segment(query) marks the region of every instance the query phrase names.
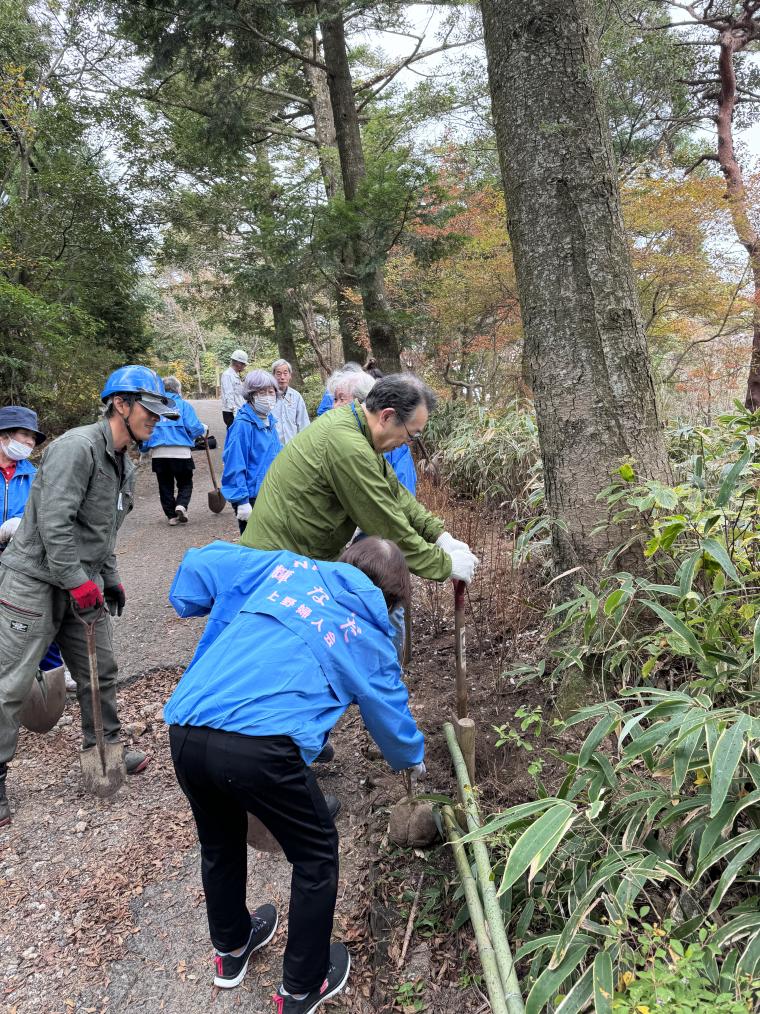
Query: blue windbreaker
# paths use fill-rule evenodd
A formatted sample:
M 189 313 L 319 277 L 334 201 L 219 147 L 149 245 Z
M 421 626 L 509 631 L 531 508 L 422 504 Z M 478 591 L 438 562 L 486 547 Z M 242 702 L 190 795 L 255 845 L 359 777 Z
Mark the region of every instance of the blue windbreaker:
M 416 495 L 417 473 L 412 453 L 408 445 L 404 444 L 391 451 L 385 452 L 384 456 L 391 465 L 400 483 L 414 496 Z
M 358 704 L 364 723 L 390 765 L 397 771 L 422 761 L 425 742 L 408 708 L 408 695 L 401 676 L 386 605 L 381 591 L 360 571 L 346 564 L 313 561 L 287 551 L 263 552 L 219 541 L 187 552 L 171 586 L 170 600 L 181 617 L 211 614 L 191 663 L 163 711 L 167 724 L 203 726 L 254 736 L 285 735 L 293 739 L 307 765 L 321 752 L 330 730 L 351 704 Z
M 233 424 L 227 432 L 223 454 L 223 470 L 221 490 L 225 498 L 234 506 L 247 502 L 257 495 L 269 466 L 281 449 L 274 416 L 270 413 L 266 421 L 258 415 L 250 404 L 246 403 L 236 414 Z
M 0 472 L 0 523 L 9 519 L 22 516 L 30 493 L 32 482 L 37 470 L 28 460 L 18 461 L 14 475 L 9 482 Z
M 140 444 L 140 450 L 144 452 L 159 446 L 193 446 L 196 438 L 205 434 L 205 427 L 200 421 L 196 413 L 190 404 L 176 394 L 171 394 L 179 414 L 179 419 L 169 419 L 162 417 L 148 440 Z
M 325 391 L 316 412 L 316 416 L 320 416 L 329 410 L 333 408 L 334 402 L 333 396 L 326 390 Z

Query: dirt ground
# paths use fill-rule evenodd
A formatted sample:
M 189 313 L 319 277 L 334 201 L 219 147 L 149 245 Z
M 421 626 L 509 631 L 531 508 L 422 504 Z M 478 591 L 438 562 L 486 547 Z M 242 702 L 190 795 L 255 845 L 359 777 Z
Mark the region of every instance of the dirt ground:
M 117 623 L 117 655 L 121 668 L 120 712 L 128 737 L 151 755 L 153 763 L 114 799 L 100 802 L 80 792 L 78 762 L 78 708 L 72 700 L 57 728 L 43 737 L 24 733 L 7 782 L 15 811 L 13 825 L 0 832 L 0 889 L 4 903 L 0 928 L 0 1013 L 5 1014 L 130 1014 L 141 1011 L 186 1014 L 240 1010 L 258 1014 L 274 1009 L 270 997 L 279 981 L 289 889 L 289 867 L 281 855 L 250 852 L 248 905 L 273 900 L 280 913 L 280 928 L 272 943 L 253 959 L 241 987 L 228 991 L 214 990 L 194 823 L 174 779 L 161 712 L 197 642 L 203 621 L 177 619 L 167 600 L 169 584 L 186 548 L 238 536 L 231 509 L 215 516 L 207 509 L 205 493 L 210 484 L 204 456 L 196 453 L 195 491 L 188 526 L 169 527 L 160 511 L 154 477 L 147 466 L 138 475 L 136 507 L 120 534 L 117 557 L 129 600 L 125 614 Z M 425 853 L 397 850 L 387 840 L 388 807 L 404 793 L 400 778 L 389 773 L 354 712 L 350 710 L 335 730 L 336 760 L 318 770 L 324 790 L 340 796 L 341 871 L 335 937 L 348 943 L 354 966 L 349 988 L 327 1007 L 337 1012 L 428 1011 L 437 1014 L 487 1011 L 474 945 L 466 929 L 454 933 L 450 927 L 462 903 L 456 898 L 448 850 L 442 845 Z M 453 792 L 450 764 L 440 729 L 454 700 L 453 617 L 445 608 L 431 629 L 425 583 L 416 581 L 412 662 L 407 675 L 413 711 L 427 738 L 428 792 Z M 530 778 L 518 774 L 524 759 L 495 746 L 490 726 L 510 718 L 527 693 L 497 679 L 488 658 L 472 657 L 468 664 L 472 712 L 484 734 L 478 743 L 485 798 L 503 806 L 531 796 Z M 198 402 L 195 407 L 220 440 L 214 463 L 220 471 L 223 425 L 217 402 Z M 403 967 L 398 967 L 410 906 L 421 877 L 420 905 Z

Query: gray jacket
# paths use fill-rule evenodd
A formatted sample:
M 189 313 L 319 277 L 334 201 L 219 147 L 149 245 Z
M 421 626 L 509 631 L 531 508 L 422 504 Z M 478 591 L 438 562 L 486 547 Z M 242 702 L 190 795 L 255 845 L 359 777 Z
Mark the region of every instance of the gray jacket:
M 101 577 L 106 587 L 119 584 L 114 551 L 117 532 L 127 514 L 133 507 L 134 466 L 126 454 L 122 455 L 123 471 L 121 477 L 110 426 L 105 418 L 96 423 L 69 430 L 50 444 L 46 450 L 33 483 L 20 526 L 2 558 L 2 566 L 65 589 L 70 589 Z

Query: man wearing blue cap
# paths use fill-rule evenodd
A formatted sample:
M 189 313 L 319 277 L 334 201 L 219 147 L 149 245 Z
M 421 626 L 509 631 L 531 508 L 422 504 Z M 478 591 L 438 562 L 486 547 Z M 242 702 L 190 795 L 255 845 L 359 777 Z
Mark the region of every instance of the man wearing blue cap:
M 174 406 L 156 372 L 143 366 L 127 366 L 112 372 L 100 396 L 106 407 L 104 417 L 96 423 L 67 431 L 47 447 L 31 488 L 23 515 L 0 567 L 0 826 L 10 822 L 10 808 L 5 789 L 7 767 L 16 752 L 20 710 L 36 676 L 38 660 L 55 639 L 75 680 L 82 721 L 83 748 L 95 747 L 85 630 L 75 613 L 108 607 L 111 615 L 122 614 L 126 596 L 116 568 L 114 549 L 117 531 L 132 506 L 133 466 L 125 452 L 130 443 L 148 440 L 160 416 L 174 414 Z M 95 630 L 105 738 L 117 740 L 120 730 L 116 707 L 116 665 L 113 655 L 110 615 L 106 612 L 98 619 Z M 149 758 L 136 749 L 125 754 L 126 769 L 132 774 L 145 768 Z

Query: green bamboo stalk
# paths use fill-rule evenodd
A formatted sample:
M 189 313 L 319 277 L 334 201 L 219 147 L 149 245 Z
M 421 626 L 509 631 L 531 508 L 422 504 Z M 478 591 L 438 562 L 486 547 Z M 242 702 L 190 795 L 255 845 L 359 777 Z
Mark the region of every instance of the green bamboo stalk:
M 510 1014 L 524 1014 L 524 1006 L 511 951 L 503 921 L 501 907 L 497 896 L 487 847 L 481 839 L 469 843 L 472 847 L 478 875 L 477 881 L 483 900 L 483 907 L 495 953 L 506 1002 Z M 445 723 L 443 729 L 450 751 L 465 808 L 468 830 L 472 831 L 480 827 L 480 817 L 465 761 L 456 738 L 455 731 L 451 723 Z
M 473 927 L 487 990 L 493 1014 L 509 1014 L 493 947 L 488 932 L 476 883 L 472 875 L 466 849 L 462 843 L 453 810 L 448 806 L 444 806 L 441 811 L 449 840 L 451 844 L 459 876 L 463 887 L 471 921 Z

